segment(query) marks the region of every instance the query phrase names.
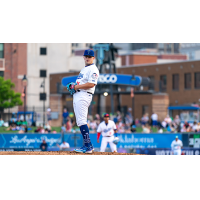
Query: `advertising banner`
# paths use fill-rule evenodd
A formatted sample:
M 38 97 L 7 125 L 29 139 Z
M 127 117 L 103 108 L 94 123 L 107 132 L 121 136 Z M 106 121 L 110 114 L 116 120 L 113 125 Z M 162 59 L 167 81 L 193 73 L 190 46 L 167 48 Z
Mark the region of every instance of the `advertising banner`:
M 121 148 L 171 148 L 171 144 L 172 142 L 175 138 L 175 136 L 178 136 L 180 140 L 182 139 L 182 135 L 180 134 L 118 134 L 119 140 L 119 142 L 118 147 Z
M 48 147 L 51 147 L 56 145 L 56 143 L 61 143 L 61 134 L 0 134 L 0 148 L 39 148 L 43 140 L 44 139 L 48 145 Z
M 0 148 L 39 148 L 39 147 L 41 143 L 44 138 L 47 143 L 49 148 L 56 147 L 56 143 L 61 144 L 63 140 L 69 143 L 70 147 L 81 147 L 83 144 L 83 139 L 81 134 L 79 133 L 71 134 L 64 134 L 63 138 L 61 134 L 57 133 L 58 134 L 0 134 Z M 119 140 L 119 142 L 117 146 L 119 148 L 171 148 L 171 144 L 172 142 L 175 138 L 175 136 L 178 136 L 181 141 L 182 137 L 181 134 L 118 134 Z M 97 134 L 90 134 L 90 138 L 93 144 L 94 148 L 100 148 L 102 137 L 101 135 L 100 139 L 100 143 L 97 143 Z M 109 147 L 109 143 L 108 146 L 106 147 Z
M 198 148 L 200 148 L 200 134 L 189 134 L 189 147 Z
M 170 148 L 166 148 L 160 149 L 162 148 L 145 148 L 143 149 L 136 149 L 136 153 L 139 154 L 154 155 L 173 155 L 173 154 Z M 182 155 L 200 155 L 200 149 L 198 148 L 183 148 L 182 151 Z

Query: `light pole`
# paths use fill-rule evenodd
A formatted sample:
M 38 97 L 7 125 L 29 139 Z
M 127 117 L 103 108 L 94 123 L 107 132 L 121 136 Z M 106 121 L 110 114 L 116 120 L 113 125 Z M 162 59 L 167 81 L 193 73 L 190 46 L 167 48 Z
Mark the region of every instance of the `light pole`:
M 45 126 L 45 102 L 46 98 L 45 89 L 45 77 L 44 80 L 41 85 L 40 87 L 43 87 L 43 126 Z
M 26 89 L 28 82 L 26 75 L 25 74 L 22 80 L 22 86 L 24 87 L 23 90 L 22 97 L 24 97 L 24 119 L 26 122 L 26 113 L 25 115 L 26 109 Z

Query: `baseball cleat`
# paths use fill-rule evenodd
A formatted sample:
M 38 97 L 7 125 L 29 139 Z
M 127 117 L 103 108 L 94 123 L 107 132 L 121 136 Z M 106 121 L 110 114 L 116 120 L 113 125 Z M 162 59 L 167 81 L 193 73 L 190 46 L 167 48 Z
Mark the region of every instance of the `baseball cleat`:
M 80 153 L 85 153 L 86 152 L 86 148 L 88 147 L 84 146 L 79 149 L 74 149 L 75 152 Z
M 89 146 L 91 147 L 87 147 L 85 153 L 93 153 L 94 151 L 94 150 L 93 146 Z
M 93 153 L 94 151 L 94 150 L 93 146 L 88 147 L 84 146 L 79 149 L 74 149 L 75 152 L 80 153 Z

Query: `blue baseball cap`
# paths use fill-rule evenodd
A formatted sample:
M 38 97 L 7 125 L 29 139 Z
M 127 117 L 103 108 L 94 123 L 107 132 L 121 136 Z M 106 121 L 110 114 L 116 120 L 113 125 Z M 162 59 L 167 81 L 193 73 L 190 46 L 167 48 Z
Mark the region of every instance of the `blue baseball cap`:
M 107 112 L 105 115 L 104 113 L 104 117 L 110 117 L 110 116 Z
M 84 51 L 84 56 L 89 56 L 94 57 L 94 51 L 90 49 L 88 49 Z

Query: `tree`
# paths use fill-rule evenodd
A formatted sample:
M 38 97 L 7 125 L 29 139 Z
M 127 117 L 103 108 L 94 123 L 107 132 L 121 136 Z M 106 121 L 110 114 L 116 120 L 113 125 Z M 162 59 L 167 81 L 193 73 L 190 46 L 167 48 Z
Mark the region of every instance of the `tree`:
M 23 103 L 21 99 L 21 94 L 19 93 L 14 92 L 14 90 L 15 84 L 11 82 L 11 80 L 10 79 L 6 80 L 3 79 L 5 78 L 0 77 L 0 108 L 11 108 L 16 106 L 23 105 Z

